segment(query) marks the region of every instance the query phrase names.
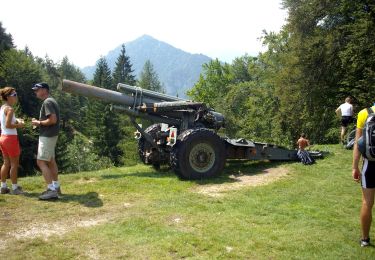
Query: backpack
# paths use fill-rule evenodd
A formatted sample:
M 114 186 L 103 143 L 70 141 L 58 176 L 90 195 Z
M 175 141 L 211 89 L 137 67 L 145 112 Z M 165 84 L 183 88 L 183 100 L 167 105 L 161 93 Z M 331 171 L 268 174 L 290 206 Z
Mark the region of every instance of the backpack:
M 371 108 L 367 108 L 368 116 L 364 126 L 363 133 L 362 137 L 358 140 L 358 148 L 362 155 L 370 161 L 375 161 L 375 114 L 374 112 Z

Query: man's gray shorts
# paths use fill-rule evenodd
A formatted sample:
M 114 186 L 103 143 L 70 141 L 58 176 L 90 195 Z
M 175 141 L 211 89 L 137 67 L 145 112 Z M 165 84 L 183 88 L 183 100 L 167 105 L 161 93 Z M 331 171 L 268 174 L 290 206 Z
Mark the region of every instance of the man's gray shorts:
M 51 159 L 55 158 L 55 149 L 58 138 L 58 136 L 52 137 L 46 137 L 40 136 L 39 138 L 38 151 L 37 158 L 38 160 L 47 161 L 51 161 Z

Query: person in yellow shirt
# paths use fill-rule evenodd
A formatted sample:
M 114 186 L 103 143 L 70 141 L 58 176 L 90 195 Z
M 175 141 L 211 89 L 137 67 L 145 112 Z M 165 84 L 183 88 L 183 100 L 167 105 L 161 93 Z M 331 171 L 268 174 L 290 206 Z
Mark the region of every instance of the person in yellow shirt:
M 362 232 L 362 237 L 360 243 L 362 247 L 370 245 L 370 237 L 369 235 L 372 218 L 372 208 L 374 203 L 375 187 L 375 161 L 370 161 L 363 157 L 363 164 L 362 171 L 359 170 L 359 162 L 361 158 L 361 154 L 358 149 L 358 139 L 363 135 L 363 131 L 368 115 L 367 109 L 364 109 L 359 112 L 357 119 L 357 124 L 355 141 L 353 153 L 352 175 L 354 180 L 358 182 L 361 181 L 362 191 L 362 205 L 360 215 L 361 226 Z M 371 109 L 375 113 L 375 103 Z

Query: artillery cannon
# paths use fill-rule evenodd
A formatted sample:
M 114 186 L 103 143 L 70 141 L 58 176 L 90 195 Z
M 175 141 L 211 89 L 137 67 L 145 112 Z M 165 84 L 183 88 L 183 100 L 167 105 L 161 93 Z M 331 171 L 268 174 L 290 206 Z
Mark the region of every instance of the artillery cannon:
M 285 161 L 298 160 L 296 150 L 291 150 L 271 144 L 255 142 L 244 139 L 233 139 L 219 136 L 216 131 L 225 126 L 224 116 L 208 107 L 203 103 L 195 102 L 152 91 L 120 83 L 117 87 L 120 92 L 114 91 L 67 80 L 63 80 L 62 90 L 67 92 L 101 100 L 112 104 L 112 109 L 127 114 L 130 118 L 132 123 L 140 134 L 138 141 L 138 148 L 140 159 L 146 164 L 150 164 L 157 168 L 164 164 L 169 164 L 177 175 L 184 179 L 197 179 L 214 177 L 222 171 L 227 159 Z M 145 118 L 155 123 L 144 129 L 136 123 L 135 117 Z

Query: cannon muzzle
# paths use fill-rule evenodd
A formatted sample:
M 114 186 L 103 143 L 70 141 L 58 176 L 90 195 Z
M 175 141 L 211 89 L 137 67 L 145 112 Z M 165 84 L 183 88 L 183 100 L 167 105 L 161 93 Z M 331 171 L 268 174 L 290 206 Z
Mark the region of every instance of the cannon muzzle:
M 95 98 L 104 101 L 108 103 L 120 104 L 129 106 L 133 104 L 134 98 L 130 96 L 114 91 L 85 84 L 72 81 L 63 79 L 62 90 L 70 93 L 80 95 L 91 98 Z

